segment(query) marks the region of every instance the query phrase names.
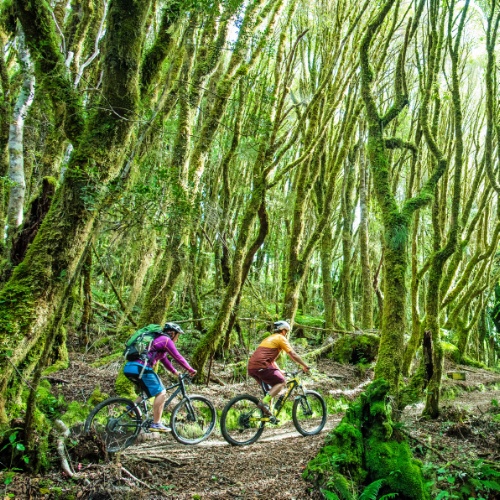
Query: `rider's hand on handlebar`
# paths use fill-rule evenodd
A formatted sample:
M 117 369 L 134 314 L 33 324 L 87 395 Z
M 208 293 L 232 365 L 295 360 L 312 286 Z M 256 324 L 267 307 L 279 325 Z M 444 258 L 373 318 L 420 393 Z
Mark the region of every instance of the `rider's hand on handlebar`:
M 310 367 L 306 366 L 305 368 L 303 365 L 302 369 L 304 373 L 309 373 L 310 369 Z
M 194 370 L 189 372 L 189 376 L 190 378 L 194 378 L 196 376 L 197 372 L 197 370 Z

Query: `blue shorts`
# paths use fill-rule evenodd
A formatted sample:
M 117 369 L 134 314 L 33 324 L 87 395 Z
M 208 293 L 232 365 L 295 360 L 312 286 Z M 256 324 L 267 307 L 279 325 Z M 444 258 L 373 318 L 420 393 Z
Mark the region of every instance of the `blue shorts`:
M 142 364 L 135 362 L 128 362 L 125 366 L 123 372 L 126 377 L 141 388 L 146 393 L 148 397 L 153 397 L 162 392 L 165 388 L 159 377 L 153 369 L 149 367 L 144 368 Z M 139 376 L 143 368 L 144 370 L 141 378 L 139 380 Z

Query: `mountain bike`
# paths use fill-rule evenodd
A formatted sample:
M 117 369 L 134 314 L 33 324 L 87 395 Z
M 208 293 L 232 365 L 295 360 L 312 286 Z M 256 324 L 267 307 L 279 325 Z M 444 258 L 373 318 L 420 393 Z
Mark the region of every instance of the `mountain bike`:
M 266 424 L 278 424 L 280 413 L 288 399 L 293 395 L 292 420 L 297 431 L 304 436 L 316 435 L 322 430 L 326 422 L 327 416 L 326 404 L 323 398 L 318 392 L 306 389 L 299 376 L 299 371 L 287 373 L 288 378 L 286 392 L 279 397 L 272 411 L 273 415 L 267 416 L 259 406 L 259 398 L 248 394 L 240 394 L 231 399 L 224 408 L 221 417 L 221 431 L 224 438 L 232 445 L 248 445 L 257 441 L 264 430 Z M 261 382 L 262 391 L 266 394 L 270 387 Z
M 129 399 L 121 397 L 110 398 L 98 404 L 87 417 L 84 427 L 86 433 L 94 432 L 103 439 L 108 453 L 116 453 L 132 445 L 141 431 L 149 433 L 149 428 L 153 422 L 152 413 L 148 403 L 149 397 L 142 391 L 140 401 L 136 403 Z M 181 401 L 173 408 L 170 419 L 170 425 L 172 434 L 176 440 L 183 444 L 192 445 L 199 443 L 207 438 L 213 430 L 216 422 L 216 411 L 211 401 L 203 396 L 187 394 L 186 386 L 190 381 L 188 374 L 180 374 L 178 381 L 166 388 L 166 392 L 173 391 L 165 403 L 164 408 L 168 406 L 178 394 L 182 396 Z

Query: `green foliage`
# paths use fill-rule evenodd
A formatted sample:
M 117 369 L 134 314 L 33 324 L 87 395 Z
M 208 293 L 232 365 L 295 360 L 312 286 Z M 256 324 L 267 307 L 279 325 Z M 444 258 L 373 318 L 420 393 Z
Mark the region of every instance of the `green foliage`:
M 123 349 L 120 348 L 120 350 L 111 354 L 110 355 L 99 358 L 94 362 L 91 365 L 92 367 L 97 368 L 108 365 L 109 364 L 118 360 L 123 360 Z
M 429 480 L 429 486 L 431 490 L 432 497 L 436 499 L 453 499 L 467 500 L 474 498 L 485 500 L 499 496 L 500 492 L 500 470 L 498 466 L 487 463 L 482 460 L 476 460 L 470 464 L 461 463 L 456 465 L 441 465 L 430 462 L 426 463 L 423 467 L 424 476 Z
M 331 415 L 345 412 L 349 405 L 349 402 L 345 398 L 341 397 L 341 398 L 325 396 L 327 397 L 324 397 L 327 408 L 327 414 Z
M 26 449 L 19 437 L 20 428 L 11 428 L 0 434 L 0 443 L 4 445 L 0 449 L 0 455 L 5 450 L 10 451 L 10 460 L 9 465 L 5 464 L 7 468 L 12 471 L 21 470 L 18 468 L 13 466 L 19 459 L 25 464 L 29 464 L 30 460 L 28 455 L 25 453 Z M 5 478 L 4 483 L 6 485 L 10 484 L 14 475 L 10 475 Z
M 296 338 L 298 339 L 294 339 L 293 342 L 294 348 L 301 347 L 299 348 L 307 349 L 309 344 L 306 338 Z
M 408 240 L 408 223 L 400 223 L 398 224 L 394 224 L 390 227 L 390 231 L 388 234 L 386 239 L 388 247 L 394 250 L 398 250 L 405 251 L 404 248 Z
M 60 417 L 66 406 L 63 396 L 57 397 L 52 394 L 50 384 L 47 380 L 42 380 L 38 388 L 37 395 L 37 406 L 41 412 L 42 412 L 51 420 Z
M 324 324 L 324 320 L 322 317 L 297 314 L 295 318 L 295 322 L 301 325 L 313 327 L 318 328 L 323 328 Z
M 346 364 L 355 364 L 360 363 L 365 364 L 374 361 L 377 355 L 380 340 L 378 336 L 373 334 L 364 334 L 360 335 L 345 335 L 339 338 L 333 347 L 332 354 L 332 358 L 336 361 Z
M 361 494 L 359 496 L 359 500 L 376 500 L 380 489 L 384 483 L 386 479 L 380 479 L 378 480 L 373 482 L 365 488 Z

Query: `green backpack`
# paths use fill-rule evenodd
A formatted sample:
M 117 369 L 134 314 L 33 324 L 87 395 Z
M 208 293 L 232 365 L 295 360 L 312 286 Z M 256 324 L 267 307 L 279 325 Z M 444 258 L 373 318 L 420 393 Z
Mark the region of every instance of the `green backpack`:
M 124 356 L 127 361 L 136 361 L 140 359 L 146 360 L 146 355 L 150 348 L 153 341 L 158 337 L 163 334 L 163 330 L 162 326 L 155 324 L 151 324 L 138 330 L 129 338 L 125 344 Z

